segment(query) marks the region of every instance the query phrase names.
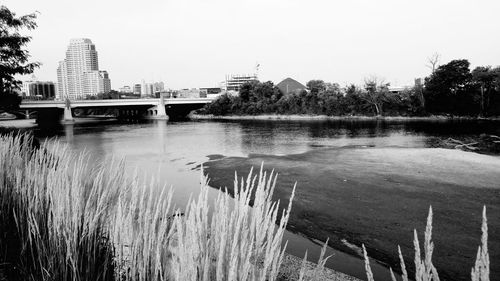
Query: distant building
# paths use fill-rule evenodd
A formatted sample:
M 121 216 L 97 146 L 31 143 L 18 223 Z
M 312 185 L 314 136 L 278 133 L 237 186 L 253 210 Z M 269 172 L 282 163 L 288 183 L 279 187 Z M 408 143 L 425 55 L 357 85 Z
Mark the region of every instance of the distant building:
M 68 74 L 67 66 L 67 62 L 68 61 L 64 60 L 59 62 L 59 65 L 57 71 L 57 77 L 58 81 L 57 86 L 57 99 L 62 100 L 68 95 L 68 86 L 69 82 L 68 81 L 68 77 L 67 72 Z
M 303 90 L 307 90 L 307 87 L 302 84 L 299 82 L 291 78 L 287 78 L 282 81 L 275 86 L 280 90 L 282 94 L 286 94 L 299 92 Z
M 131 87 L 129 86 L 124 86 L 120 88 L 119 87 L 119 92 L 126 93 L 132 93 L 133 91 Z
M 164 86 L 164 82 L 156 82 L 154 83 L 153 84 L 153 91 L 155 94 L 158 93 L 163 92 L 165 90 Z
M 93 70 L 95 71 L 89 71 L 84 73 L 84 95 L 90 95 L 105 94 L 111 92 L 111 83 L 107 71 Z
M 98 62 L 98 55 L 94 45 L 90 39 L 85 38 L 71 39 L 66 54 L 65 59 L 60 62 L 57 70 L 58 84 L 58 94 L 60 99 L 68 98 L 73 99 L 79 99 L 83 98 L 87 95 L 95 95 L 104 92 L 109 92 L 111 86 L 109 77 L 106 71 L 99 71 Z
M 238 92 L 243 84 L 250 82 L 258 81 L 257 75 L 255 74 L 249 74 L 247 75 L 227 75 L 225 81 L 222 82 L 222 88 L 226 91 L 234 91 Z
M 200 89 L 181 89 L 183 90 L 178 90 L 175 96 L 179 98 L 200 98 L 200 93 L 201 93 Z
M 401 93 L 406 90 L 410 88 L 411 87 L 405 86 L 389 86 L 388 89 L 389 92 L 397 94 Z
M 422 87 L 424 84 L 424 79 L 420 78 L 415 78 L 414 81 L 414 85 L 417 87 Z
M 25 97 L 45 99 L 54 99 L 56 96 L 56 87 L 54 83 L 49 81 L 45 82 L 41 81 L 26 81 L 24 82 L 23 82 L 21 91 L 23 96 Z
M 143 79 L 141 86 L 141 97 L 150 97 L 154 95 L 154 85 L 151 83 L 145 83 Z
M 222 93 L 222 89 L 219 87 L 205 87 L 199 89 L 200 91 L 200 98 L 204 98 L 217 96 L 221 94 Z
M 137 95 L 141 95 L 142 92 L 141 91 L 142 85 L 140 84 L 135 84 L 133 87 L 133 94 Z

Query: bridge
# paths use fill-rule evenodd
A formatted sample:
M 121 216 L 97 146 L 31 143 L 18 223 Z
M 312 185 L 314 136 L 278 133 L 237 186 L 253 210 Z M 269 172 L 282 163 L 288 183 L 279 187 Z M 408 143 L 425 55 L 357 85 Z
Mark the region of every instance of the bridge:
M 208 103 L 212 102 L 212 98 L 162 98 L 134 99 L 118 99 L 96 100 L 77 100 L 55 101 L 49 100 L 33 101 L 24 100 L 20 105 L 20 109 L 28 111 L 37 111 L 37 123 L 50 123 L 60 121 L 64 123 L 70 123 L 74 122 L 74 113 L 75 109 L 102 109 L 107 110 L 112 109 L 117 118 L 126 119 L 165 119 L 186 116 L 193 110 L 201 108 Z

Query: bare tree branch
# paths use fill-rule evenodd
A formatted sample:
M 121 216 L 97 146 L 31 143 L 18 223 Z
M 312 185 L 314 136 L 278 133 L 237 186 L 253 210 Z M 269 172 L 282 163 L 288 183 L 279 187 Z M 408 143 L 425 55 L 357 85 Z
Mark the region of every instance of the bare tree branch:
M 441 55 L 440 54 L 436 52 L 431 56 L 427 58 L 428 65 L 427 63 L 426 66 L 427 67 L 431 70 L 433 74 L 438 66 Z

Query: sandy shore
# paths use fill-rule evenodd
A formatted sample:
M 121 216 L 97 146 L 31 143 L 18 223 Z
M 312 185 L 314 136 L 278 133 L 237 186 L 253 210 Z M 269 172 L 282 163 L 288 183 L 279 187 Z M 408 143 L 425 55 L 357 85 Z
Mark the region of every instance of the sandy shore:
M 35 123 L 35 119 L 16 119 L 12 120 L 4 120 L 0 121 L 0 127 L 9 128 L 30 128 L 35 127 L 38 125 Z
M 314 276 L 316 264 L 308 261 L 306 264 L 306 269 L 305 274 L 306 280 L 310 280 L 306 277 L 314 277 L 313 280 L 320 281 L 360 281 L 359 279 L 331 269 L 325 267 L 323 271 L 316 276 Z M 290 281 L 299 279 L 300 270 L 302 266 L 302 259 L 289 254 L 285 254 L 281 268 L 279 273 L 278 280 L 281 281 L 290 280 Z
M 231 192 L 235 169 L 240 176 L 246 175 L 252 166 L 258 167 L 265 162 L 265 169 L 277 171 L 279 175 L 273 199 L 281 201 L 286 207 L 293 185 L 298 183 L 288 228 L 322 242 L 329 238 L 331 247 L 348 253 L 352 250 L 342 243 L 343 238 L 358 247 L 364 242 L 371 257 L 398 269 L 397 246 L 399 244 L 408 263 L 407 268 L 412 272 L 413 230 L 417 229 L 421 233 L 424 228 L 429 205 L 433 206 L 435 223 L 433 233 L 436 249 L 433 259 L 443 280 L 465 280 L 470 273 L 468 264 L 473 264 L 480 237 L 480 218 L 483 205 L 488 207 L 488 226 L 492 233 L 500 232 L 500 185 L 500 157 L 455 150 L 432 148 L 346 148 L 317 149 L 305 153 L 280 156 L 270 155 L 251 155 L 247 157 L 227 157 L 207 162 L 204 166 L 214 187 L 226 187 Z M 500 255 L 499 251 L 491 251 L 490 256 L 492 262 L 491 273 L 498 276 Z M 489 242 L 490 249 L 500 249 L 500 240 L 493 235 Z
M 233 115 L 221 116 L 209 115 L 193 114 L 188 117 L 195 120 L 362 120 L 376 120 L 399 121 L 424 121 L 457 120 L 491 120 L 500 121 L 499 117 L 484 118 L 468 117 L 431 116 L 411 116 L 413 117 L 405 116 L 338 116 L 316 115 L 283 115 L 275 114 L 253 115 Z

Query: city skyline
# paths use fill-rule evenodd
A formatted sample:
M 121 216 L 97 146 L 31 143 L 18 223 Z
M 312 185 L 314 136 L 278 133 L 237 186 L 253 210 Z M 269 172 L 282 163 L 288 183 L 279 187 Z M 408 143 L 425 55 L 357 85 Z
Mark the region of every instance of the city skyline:
M 71 99 L 82 98 L 89 95 L 96 95 L 100 93 L 108 93 L 111 89 L 111 84 L 108 73 L 104 70 L 99 70 L 98 53 L 95 46 L 89 38 L 76 38 L 71 39 L 64 59 L 60 61 L 57 70 L 58 98 L 63 99 L 67 97 Z
M 234 1 L 221 0 L 206 2 L 193 0 L 184 2 L 147 0 L 138 5 L 131 1 L 103 3 L 96 9 L 97 1 L 87 1 L 76 6 L 59 0 L 46 2 L 7 0 L 5 4 L 19 15 L 39 11 L 38 28 L 30 33 L 34 39 L 28 46 L 32 59 L 44 63 L 35 73 L 41 80 L 56 80 L 55 69 L 70 38 L 88 37 L 99 47 L 100 64 L 112 74 L 114 89 L 145 81 L 164 81 L 169 88 L 187 88 L 215 86 L 229 73 L 253 73 L 256 63 L 261 64 L 259 80 L 278 82 L 289 76 L 303 83 L 314 78 L 341 84 L 362 83 L 365 77 L 375 75 L 394 85 L 411 85 L 414 78 L 427 76 L 431 72 L 426 66 L 428 57 L 436 52 L 441 54 L 441 63 L 462 58 L 471 61 L 471 68 L 481 65 L 500 65 L 500 39 L 492 35 L 500 33 L 500 28 L 495 19 L 495 11 L 500 9 L 499 1 L 424 1 L 412 6 L 396 1 L 353 1 L 349 3 L 332 3 L 328 1 Z M 78 9 L 79 13 L 69 12 Z

